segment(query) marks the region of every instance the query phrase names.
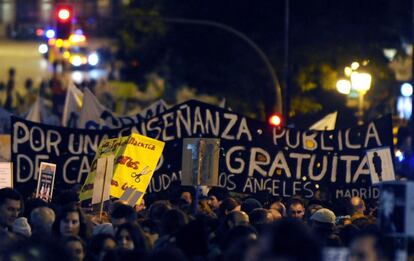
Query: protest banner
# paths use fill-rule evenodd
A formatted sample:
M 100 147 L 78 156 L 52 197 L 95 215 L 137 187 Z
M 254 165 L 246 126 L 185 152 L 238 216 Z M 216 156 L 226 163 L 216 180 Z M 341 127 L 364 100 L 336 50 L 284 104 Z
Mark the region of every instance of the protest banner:
M 39 170 L 39 175 L 36 193 L 36 198 L 39 198 L 47 202 L 50 202 L 52 198 L 53 194 L 55 177 L 56 171 L 56 164 L 41 162 Z
M 64 128 L 30 122 L 23 119 L 12 117 L 12 122 L 13 131 L 11 140 L 13 145 L 11 147 L 12 153 L 11 160 L 13 163 L 13 170 L 15 186 L 20 192 L 26 196 L 31 194 L 36 189 L 40 162 L 53 162 L 59 167 L 55 182 L 55 186 L 59 191 L 69 189 L 76 184 L 82 184 L 90 170 L 99 142 L 104 138 L 111 138 L 129 134 L 130 129 L 126 130 L 103 130 L 99 131 Z
M 11 159 L 11 135 L 9 134 L 0 134 L 0 161 L 10 161 Z
M 392 147 L 391 117 L 387 116 L 361 126 L 338 130 L 325 131 L 302 130 L 291 128 L 272 128 L 266 124 L 218 107 L 192 100 L 182 104 L 176 105 L 163 113 L 135 125 L 132 129 L 143 135 L 165 142 L 164 151 L 146 192 L 155 193 L 166 191 L 173 180 L 180 180 L 181 176 L 183 138 L 220 138 L 219 171 L 218 184 L 234 192 L 250 194 L 266 191 L 272 196 L 288 197 L 294 195 L 301 195 L 306 198 L 310 198 L 319 190 L 329 193 L 332 198 L 351 196 L 359 196 L 365 199 L 378 198 L 380 189 L 372 186 L 366 151 L 384 147 Z M 30 183 L 36 177 L 32 174 L 36 161 L 51 159 L 63 168 L 56 179 L 56 187 L 64 188 L 84 181 L 93 163 L 93 159 L 99 143 L 103 137 L 111 138 L 129 135 L 132 127 L 110 130 L 95 131 L 58 128 L 37 124 L 14 118 L 13 125 L 13 143 L 12 158 L 14 163 L 15 185 L 20 187 Z
M 4 188 L 8 187 L 13 188 L 13 182 L 12 163 L 10 162 L 0 162 L 0 188 Z
M 106 139 L 102 141 L 98 149 L 96 157 L 101 157 L 104 155 L 114 155 L 115 160 L 114 165 L 114 172 L 111 184 L 110 195 L 119 199 L 127 188 L 132 188 L 138 191 L 145 192 L 153 174 L 164 147 L 164 143 L 144 136 L 133 133 L 130 136 L 111 139 Z M 96 172 L 93 166 L 88 176 L 82 189 L 80 197 L 81 201 L 91 197 L 91 190 L 93 189 L 95 180 Z M 138 202 L 139 205 L 140 198 Z

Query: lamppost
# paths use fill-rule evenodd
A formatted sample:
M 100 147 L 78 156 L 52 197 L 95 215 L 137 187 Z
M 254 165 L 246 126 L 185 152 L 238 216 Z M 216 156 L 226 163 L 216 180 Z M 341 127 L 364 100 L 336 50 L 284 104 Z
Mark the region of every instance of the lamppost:
M 350 67 L 345 67 L 345 74 L 348 79 L 339 79 L 336 85 L 338 92 L 349 95 L 353 89 L 358 95 L 358 124 L 363 124 L 364 112 L 364 97 L 367 91 L 370 89 L 371 85 L 372 77 L 370 73 L 364 72 L 358 72 L 359 63 L 353 62 Z

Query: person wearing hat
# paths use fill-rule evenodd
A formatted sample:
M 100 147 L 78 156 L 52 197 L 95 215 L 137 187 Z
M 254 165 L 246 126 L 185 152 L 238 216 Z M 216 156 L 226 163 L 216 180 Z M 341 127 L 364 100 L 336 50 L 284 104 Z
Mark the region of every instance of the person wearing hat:
M 341 245 L 340 238 L 334 233 L 336 221 L 336 216 L 334 212 L 326 208 L 322 208 L 318 210 L 310 217 L 311 227 L 315 233 L 315 234 L 319 236 L 325 246 L 337 247 Z

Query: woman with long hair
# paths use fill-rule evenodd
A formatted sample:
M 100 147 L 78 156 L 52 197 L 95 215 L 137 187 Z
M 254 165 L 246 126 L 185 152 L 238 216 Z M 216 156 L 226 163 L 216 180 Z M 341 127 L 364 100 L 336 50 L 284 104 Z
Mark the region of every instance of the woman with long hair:
M 80 207 L 75 204 L 71 204 L 62 208 L 53 224 L 52 229 L 54 235 L 59 238 L 62 238 L 70 236 L 78 236 L 85 241 L 87 241 L 91 234 L 91 226 L 89 222 L 85 217 Z

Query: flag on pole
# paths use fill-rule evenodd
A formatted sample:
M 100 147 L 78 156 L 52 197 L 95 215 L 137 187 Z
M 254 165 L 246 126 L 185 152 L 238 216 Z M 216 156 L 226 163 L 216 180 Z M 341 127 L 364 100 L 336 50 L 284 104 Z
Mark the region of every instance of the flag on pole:
M 62 118 L 62 126 L 76 128 L 78 123 L 83 102 L 83 92 L 77 88 L 74 84 L 70 84 L 67 90 Z
M 309 128 L 312 130 L 321 130 L 319 131 L 328 130 L 334 130 L 335 128 L 337 116 L 337 111 L 334 112 L 327 115 L 323 118 L 315 123 Z

